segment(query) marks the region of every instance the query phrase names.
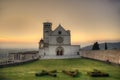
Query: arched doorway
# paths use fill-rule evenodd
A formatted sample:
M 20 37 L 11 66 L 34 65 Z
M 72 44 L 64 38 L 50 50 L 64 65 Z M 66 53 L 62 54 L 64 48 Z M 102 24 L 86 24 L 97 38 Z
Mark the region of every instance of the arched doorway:
M 56 55 L 58 56 L 62 56 L 64 54 L 64 50 L 63 47 L 57 47 L 56 50 Z

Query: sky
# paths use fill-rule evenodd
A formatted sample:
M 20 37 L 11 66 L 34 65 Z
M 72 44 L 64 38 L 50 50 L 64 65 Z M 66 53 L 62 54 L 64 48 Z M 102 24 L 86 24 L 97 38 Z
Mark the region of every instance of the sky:
M 39 40 L 43 37 L 43 22 L 52 22 L 53 26 L 52 25 L 53 30 L 60 24 L 67 30 L 71 30 L 71 41 L 73 45 L 79 44 L 83 46 L 88 45 L 86 44 L 92 43 L 96 41 L 106 42 L 111 41 L 120 41 L 120 0 L 0 0 L 0 47 L 33 47 L 37 48 Z

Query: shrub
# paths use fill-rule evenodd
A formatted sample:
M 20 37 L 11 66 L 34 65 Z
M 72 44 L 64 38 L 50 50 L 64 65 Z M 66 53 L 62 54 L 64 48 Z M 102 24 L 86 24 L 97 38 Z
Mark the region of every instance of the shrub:
M 98 42 L 95 42 L 93 45 L 92 50 L 100 50 Z
M 53 71 L 48 71 L 51 73 L 57 73 L 57 70 L 51 70 Z
M 44 70 L 43 69 L 40 73 L 36 73 L 35 76 L 41 76 L 39 77 L 49 75 L 53 77 L 57 77 L 57 73 L 56 75 L 57 70 L 50 71 Z
M 73 71 L 69 71 L 63 70 L 62 72 L 68 75 L 73 77 L 77 77 L 79 73 L 79 71 L 77 70 Z
M 102 72 L 99 70 L 94 69 L 93 71 L 89 72 L 87 72 L 87 74 L 93 77 L 108 77 L 110 75 L 107 73 Z
M 34 74 L 37 76 L 43 76 L 48 75 L 48 73 L 44 71 L 43 71 L 39 73 Z
M 57 77 L 57 74 L 55 73 L 49 73 L 47 74 L 53 77 Z

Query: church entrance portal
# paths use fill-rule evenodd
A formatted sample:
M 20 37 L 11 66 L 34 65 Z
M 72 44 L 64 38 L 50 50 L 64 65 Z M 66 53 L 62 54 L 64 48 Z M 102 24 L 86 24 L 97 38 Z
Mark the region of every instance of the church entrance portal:
M 56 55 L 58 56 L 62 56 L 64 54 L 64 50 L 63 47 L 58 47 L 56 50 Z

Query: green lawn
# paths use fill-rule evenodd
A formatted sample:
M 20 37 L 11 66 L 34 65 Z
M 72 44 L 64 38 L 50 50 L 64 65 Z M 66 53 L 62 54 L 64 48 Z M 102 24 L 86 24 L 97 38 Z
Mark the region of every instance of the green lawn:
M 0 68 L 0 80 L 120 80 L 120 66 L 115 66 L 114 64 L 114 66 L 110 64 L 107 64 L 102 62 L 86 59 L 62 59 L 60 60 L 40 60 L 30 63 L 17 66 L 10 67 L 4 68 Z M 110 77 L 106 77 L 102 78 L 99 77 L 95 78 L 90 77 L 87 75 L 87 71 L 92 71 L 93 69 L 97 69 L 102 71 L 104 72 L 108 72 L 110 75 Z M 36 77 L 35 74 L 37 72 L 39 72 L 44 69 L 47 70 L 52 70 L 56 69 L 58 71 L 57 76 L 56 78 L 49 76 L 40 77 Z M 65 69 L 68 70 L 73 70 L 78 69 L 81 73 L 79 77 L 74 78 L 69 76 L 62 73 L 61 71 Z

